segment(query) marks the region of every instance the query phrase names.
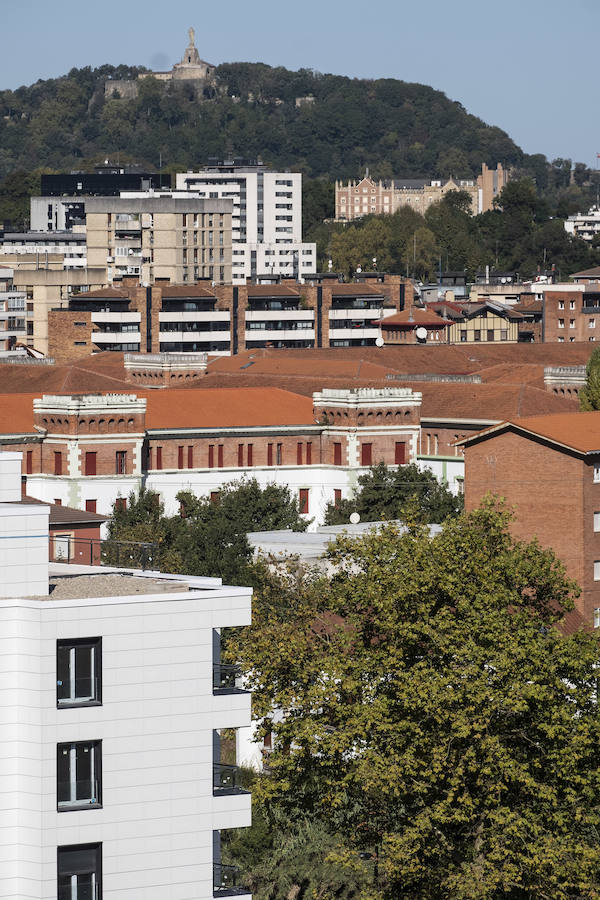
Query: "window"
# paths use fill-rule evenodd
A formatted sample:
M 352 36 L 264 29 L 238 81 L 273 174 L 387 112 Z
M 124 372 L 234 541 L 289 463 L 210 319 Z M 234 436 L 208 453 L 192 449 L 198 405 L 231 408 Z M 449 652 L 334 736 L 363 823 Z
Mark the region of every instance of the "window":
M 477 342 L 481 340 L 481 331 L 480 329 L 476 329 L 473 333 L 473 340 Z
M 268 443 L 267 448 L 267 465 L 272 467 L 273 463 L 273 445 L 272 443 Z
M 62 506 L 62 499 L 60 498 L 54 498 L 53 503 L 58 506 Z
M 595 328 L 595 318 L 590 318 L 588 321 L 588 328 L 592 329 Z
M 299 510 L 300 514 L 308 514 L 309 510 L 309 489 L 307 488 L 301 489 L 299 491 Z
M 62 459 L 62 451 L 54 451 L 54 474 L 59 476 L 63 474 Z
M 594 628 L 596 628 L 600 627 L 600 608 L 595 608 L 594 611 Z
M 127 451 L 120 450 L 122 451 L 116 451 L 115 460 L 115 470 L 116 474 L 126 474 L 127 468 Z
M 89 512 L 96 513 L 97 509 L 97 499 L 89 499 L 85 501 L 85 509 Z
M 247 447 L 247 463 L 248 467 L 249 467 L 253 465 L 253 444 L 248 444 Z
M 600 482 L 600 464 L 594 464 L 593 475 L 593 481 L 596 483 Z
M 162 447 L 157 445 L 156 450 L 156 469 L 161 471 L 162 467 Z
M 575 301 L 573 300 L 570 301 L 570 307 L 569 305 L 570 310 L 574 310 L 575 308 Z
M 100 900 L 102 892 L 102 847 L 101 843 L 58 847 L 57 858 L 58 900 Z
M 238 467 L 243 467 L 243 457 L 244 445 L 242 444 L 238 444 L 237 453 L 237 463 Z
M 598 581 L 599 579 L 600 581 L 600 561 L 595 561 L 594 564 L 594 580 Z
M 214 491 L 210 492 L 210 503 L 215 504 L 219 503 L 220 499 L 220 491 Z
M 361 466 L 372 466 L 372 443 L 362 443 L 361 446 Z
M 334 465 L 338 465 L 338 466 L 342 465 L 342 444 L 339 442 L 335 442 L 333 445 L 333 459 Z
M 395 442 L 395 465 L 401 465 L 405 464 L 406 460 L 406 442 Z
M 487 332 L 487 341 L 489 342 L 493 342 L 494 340 L 494 330 L 492 329 L 488 329 Z
M 29 450 L 26 453 L 26 474 L 32 474 L 33 470 L 33 451 Z
M 67 532 L 65 533 L 54 533 L 52 536 L 52 551 L 53 561 L 67 561 L 71 559 L 72 551 L 73 532 Z
M 301 466 L 303 463 L 303 446 L 302 442 L 297 442 L 297 465 Z
M 182 446 L 178 446 L 178 468 L 181 469 L 183 468 L 184 460 L 184 447 Z
M 311 466 L 312 462 L 312 442 L 307 442 L 306 447 L 306 464 Z
M 339 506 L 341 502 L 342 498 L 342 493 L 341 489 L 334 489 L 334 504 L 335 506 Z
M 467 340 L 467 331 L 463 328 L 460 332 L 460 341 L 462 342 L 466 342 Z
M 90 638 L 88 639 L 61 639 L 57 641 L 57 707 L 79 705 L 101 705 L 101 638 Z
M 575 319 L 570 319 L 569 325 L 570 329 L 574 329 L 575 327 Z
M 276 449 L 276 465 L 279 465 L 278 466 L 283 464 L 283 445 L 280 443 L 278 443 Z
M 503 328 L 500 332 L 500 337 L 501 341 L 507 341 L 508 339 L 508 330 L 504 329 Z
M 220 469 L 224 466 L 224 445 L 219 444 L 217 450 L 217 464 Z
M 64 811 L 101 806 L 101 741 L 62 743 L 57 745 L 57 810 Z
M 91 475 L 96 475 L 96 452 L 89 452 L 89 451 L 85 453 L 85 468 L 84 473 L 86 476 Z
M 558 321 L 558 328 L 564 328 L 565 326 L 564 318 L 559 318 Z
M 208 448 L 208 467 L 213 469 L 214 465 L 214 445 L 210 444 Z
M 564 300 L 559 300 L 558 303 L 558 308 L 559 310 L 563 310 L 565 307 Z
M 127 498 L 123 497 L 116 497 L 114 505 L 116 510 L 124 511 L 127 507 Z

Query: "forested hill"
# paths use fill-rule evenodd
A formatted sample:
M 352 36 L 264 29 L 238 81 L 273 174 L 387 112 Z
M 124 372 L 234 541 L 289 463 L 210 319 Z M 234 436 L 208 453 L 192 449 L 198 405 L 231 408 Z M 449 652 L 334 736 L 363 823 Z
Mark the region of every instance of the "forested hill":
M 73 69 L 63 78 L 46 80 L 12 91 L 0 91 L 0 180 L 15 170 L 86 168 L 104 157 L 136 162 L 154 171 L 162 158 L 163 167 L 172 171 L 198 166 L 209 157 L 226 153 L 241 156 L 259 156 L 273 166 L 297 168 L 309 177 L 356 177 L 367 165 L 375 176 L 427 177 L 476 175 L 484 161 L 491 165 L 499 161 L 533 174 L 545 165 L 544 157 L 526 157 L 505 132 L 467 113 L 463 107 L 430 87 L 391 79 L 361 80 L 303 70 L 294 72 L 261 64 L 233 63 L 217 67 L 217 87 L 210 97 L 199 97 L 191 84 L 143 79 L 136 100 L 104 99 L 104 80 L 136 77 L 141 70 L 125 66 Z M 314 102 L 296 106 L 296 98 L 314 97 Z

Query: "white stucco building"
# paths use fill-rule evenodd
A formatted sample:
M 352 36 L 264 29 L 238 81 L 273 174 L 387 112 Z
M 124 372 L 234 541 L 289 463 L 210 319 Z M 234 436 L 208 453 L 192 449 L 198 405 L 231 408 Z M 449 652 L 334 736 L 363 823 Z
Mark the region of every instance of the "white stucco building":
M 220 628 L 250 623 L 250 588 L 223 586 L 219 580 L 115 569 L 48 564 L 48 507 L 20 504 L 20 453 L 0 454 L 0 563 L 3 573 L 0 588 L 0 658 L 3 674 L 0 695 L 0 899 L 11 900 L 203 900 L 217 896 L 251 897 L 220 858 L 220 830 L 250 825 L 250 795 L 237 786 L 235 766 L 222 763 L 219 731 L 250 724 L 250 694 L 236 688 L 231 671 L 219 663 Z

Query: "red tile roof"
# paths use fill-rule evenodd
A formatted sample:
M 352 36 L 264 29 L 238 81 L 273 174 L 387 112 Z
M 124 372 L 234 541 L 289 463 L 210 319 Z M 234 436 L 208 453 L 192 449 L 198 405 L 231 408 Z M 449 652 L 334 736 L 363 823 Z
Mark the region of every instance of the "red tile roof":
M 167 285 L 162 288 L 162 297 L 166 298 L 209 297 L 215 299 L 215 293 L 207 287 L 201 284 L 195 284 L 191 285 Z
M 450 322 L 434 312 L 416 307 L 411 307 L 387 317 L 381 319 L 375 320 L 375 324 L 380 324 L 383 330 L 393 327 L 399 327 L 408 326 L 408 328 L 424 327 L 444 329 Z
M 103 288 L 97 290 L 85 292 L 80 292 L 72 295 L 73 299 L 81 300 L 92 299 L 129 299 L 129 295 L 126 291 L 113 288 Z
M 274 387 L 215 388 L 210 390 L 172 389 L 161 391 L 149 391 L 135 390 L 136 395 L 147 397 L 146 426 L 151 429 L 178 428 L 212 428 L 301 425 L 315 425 L 311 398 Z
M 511 430 L 544 438 L 556 444 L 585 454 L 592 453 L 600 453 L 600 411 L 593 411 L 546 415 L 540 415 L 506 421 L 499 425 L 481 432 L 469 440 L 476 441 L 490 438 L 502 431 Z

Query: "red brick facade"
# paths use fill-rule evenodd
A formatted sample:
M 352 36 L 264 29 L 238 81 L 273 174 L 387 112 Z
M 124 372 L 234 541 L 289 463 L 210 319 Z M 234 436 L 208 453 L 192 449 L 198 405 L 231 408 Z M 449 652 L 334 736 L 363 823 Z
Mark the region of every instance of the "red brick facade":
M 516 537 L 527 541 L 536 536 L 544 547 L 551 547 L 565 565 L 568 574 L 582 586 L 582 595 L 576 604 L 588 624 L 592 624 L 595 609 L 600 607 L 600 580 L 594 580 L 594 561 L 600 561 L 600 532 L 594 529 L 594 513 L 600 512 L 600 482 L 594 482 L 594 461 L 580 453 L 563 449 L 541 438 L 507 430 L 467 445 L 465 453 L 465 502 L 467 510 L 475 508 L 486 494 L 491 493 L 504 498 L 516 510 L 512 529 Z

